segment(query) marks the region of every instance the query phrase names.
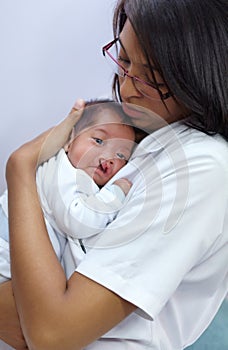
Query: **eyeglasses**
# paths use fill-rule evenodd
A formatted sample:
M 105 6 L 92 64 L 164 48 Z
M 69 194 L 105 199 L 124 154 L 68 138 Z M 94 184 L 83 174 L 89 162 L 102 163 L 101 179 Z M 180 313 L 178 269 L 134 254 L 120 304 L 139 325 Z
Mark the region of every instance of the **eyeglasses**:
M 115 39 L 103 47 L 102 50 L 103 54 L 107 60 L 113 71 L 117 75 L 122 78 L 127 77 L 131 78 L 136 89 L 145 96 L 152 99 L 159 100 L 165 100 L 172 96 L 172 93 L 169 91 L 164 93 L 159 89 L 159 85 L 165 86 L 163 84 L 155 83 L 146 81 L 135 76 L 130 75 L 128 71 L 124 66 L 129 65 L 129 62 L 124 60 L 120 58 L 119 53 L 121 48 L 121 44 L 119 38 L 115 38 Z

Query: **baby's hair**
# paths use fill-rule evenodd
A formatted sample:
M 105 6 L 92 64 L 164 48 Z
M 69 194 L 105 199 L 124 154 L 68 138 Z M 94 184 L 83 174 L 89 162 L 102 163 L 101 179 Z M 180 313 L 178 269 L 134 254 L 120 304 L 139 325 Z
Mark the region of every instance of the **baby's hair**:
M 76 136 L 80 134 L 83 130 L 95 125 L 97 121 L 97 113 L 105 109 L 110 110 L 118 114 L 120 118 L 122 124 L 127 126 L 132 127 L 135 133 L 135 142 L 138 143 L 143 138 L 147 135 L 144 131 L 138 129 L 133 126 L 130 118 L 124 111 L 121 104 L 113 100 L 109 99 L 94 99 L 92 100 L 86 101 L 84 110 L 82 115 L 80 119 L 74 127 L 74 135 Z

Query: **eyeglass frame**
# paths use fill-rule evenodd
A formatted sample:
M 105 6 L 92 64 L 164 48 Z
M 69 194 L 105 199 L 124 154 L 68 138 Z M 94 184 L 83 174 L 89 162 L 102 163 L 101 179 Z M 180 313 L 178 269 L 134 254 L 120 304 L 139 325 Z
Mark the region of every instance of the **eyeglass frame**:
M 111 60 L 115 62 L 115 64 L 123 70 L 123 76 L 122 76 L 117 73 L 115 73 L 119 76 L 124 77 L 126 76 L 130 78 L 134 81 L 135 80 L 154 89 L 158 91 L 160 96 L 161 100 L 165 100 L 172 96 L 173 95 L 171 91 L 169 91 L 166 93 L 162 93 L 162 92 L 159 88 L 154 86 L 150 83 L 143 80 L 135 76 L 130 75 L 128 72 L 108 51 L 119 39 L 118 37 L 117 37 L 110 42 L 104 46 L 102 47 L 102 51 L 104 58 L 106 54 L 106 52 L 111 59 Z M 138 90 L 136 87 L 135 88 Z

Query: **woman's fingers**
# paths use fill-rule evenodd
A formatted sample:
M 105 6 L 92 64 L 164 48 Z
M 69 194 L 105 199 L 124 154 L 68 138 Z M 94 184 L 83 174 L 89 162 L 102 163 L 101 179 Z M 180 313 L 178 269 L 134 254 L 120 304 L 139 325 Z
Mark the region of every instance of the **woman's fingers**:
M 80 118 L 83 112 L 85 105 L 85 101 L 82 99 L 77 99 L 70 112 L 66 118 L 59 124 L 54 127 L 43 134 L 44 138 L 42 142 L 42 145 L 37 163 L 38 165 L 45 161 L 55 154 L 59 149 L 65 145 L 68 140 L 72 130 L 74 126 Z M 42 138 L 42 133 L 41 136 Z
M 70 112 L 70 114 L 75 112 L 76 111 L 83 109 L 84 109 L 85 105 L 85 101 L 82 99 L 77 99 Z
M 59 149 L 65 145 L 68 140 L 74 125 L 75 125 L 82 115 L 85 104 L 84 100 L 78 99 L 72 108 L 68 116 L 58 125 L 51 129 L 42 145 L 38 158 L 37 165 L 41 164 L 55 154 Z
M 8 179 L 13 173 L 14 175 L 16 168 L 20 174 L 20 171 L 25 172 L 30 170 L 34 172 L 39 165 L 48 159 L 56 154 L 60 148 L 64 146 L 67 142 L 71 134 L 73 127 L 77 122 L 80 118 L 83 112 L 84 102 L 83 100 L 78 100 L 67 117 L 61 122 L 56 126 L 44 132 L 32 140 L 22 145 L 20 148 L 13 152 L 8 160 L 6 170 L 6 175 Z
M 59 124 L 53 128 L 51 130 L 42 145 L 38 159 L 37 164 L 38 165 L 42 163 L 48 159 L 55 154 L 59 149 L 65 145 L 68 140 L 72 130 L 74 126 L 80 118 L 83 112 L 83 108 L 78 110 L 72 109 L 72 110 L 68 116 Z

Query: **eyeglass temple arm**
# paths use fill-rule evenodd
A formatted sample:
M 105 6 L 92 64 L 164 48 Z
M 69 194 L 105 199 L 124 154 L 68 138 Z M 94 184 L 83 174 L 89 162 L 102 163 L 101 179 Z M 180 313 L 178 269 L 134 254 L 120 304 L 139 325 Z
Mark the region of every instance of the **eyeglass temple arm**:
M 105 57 L 105 52 L 110 49 L 117 40 L 118 42 L 119 38 L 115 38 L 115 39 L 111 41 L 111 42 L 107 44 L 102 48 L 102 52 Z

